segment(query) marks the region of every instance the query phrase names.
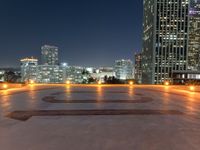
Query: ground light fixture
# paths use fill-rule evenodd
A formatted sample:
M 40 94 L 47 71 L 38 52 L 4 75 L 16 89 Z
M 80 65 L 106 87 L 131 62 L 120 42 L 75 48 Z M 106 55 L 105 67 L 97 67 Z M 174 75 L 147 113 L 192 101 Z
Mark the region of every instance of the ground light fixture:
M 34 80 L 30 80 L 29 83 L 30 84 L 34 84 L 35 83 Z
M 131 81 L 130 80 L 129 85 L 133 85 L 133 81 Z
M 169 82 L 167 81 L 165 81 L 164 85 L 169 86 Z
M 67 79 L 66 84 L 69 85 L 70 83 L 69 79 L 68 81 Z
M 193 86 L 191 86 L 189 87 L 190 91 L 194 91 L 195 89 L 195 87 Z
M 3 84 L 3 88 L 6 89 L 8 88 L 8 85 L 7 84 Z

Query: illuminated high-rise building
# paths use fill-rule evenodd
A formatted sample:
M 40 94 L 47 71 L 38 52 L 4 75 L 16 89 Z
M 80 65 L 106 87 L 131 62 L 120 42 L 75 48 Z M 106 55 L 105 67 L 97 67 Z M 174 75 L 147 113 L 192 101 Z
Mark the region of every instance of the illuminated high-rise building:
M 65 82 L 64 78 L 64 74 L 63 69 L 61 66 L 55 65 L 38 65 L 37 70 L 37 81 L 35 82 L 40 83 L 63 83 Z
M 45 45 L 41 47 L 42 52 L 42 65 L 39 65 L 37 69 L 37 74 L 38 72 L 37 78 L 37 82 L 40 83 L 64 83 L 65 81 L 65 76 L 64 69 L 63 65 L 65 66 L 66 65 L 67 67 L 67 64 L 65 63 L 61 65 L 61 66 L 59 65 L 58 52 L 58 47 L 55 46 Z
M 142 57 L 141 53 L 136 53 L 135 56 L 135 66 L 134 70 L 135 68 L 134 72 L 135 82 L 139 84 L 141 84 L 142 80 L 142 62 L 141 64 Z
M 83 74 L 84 68 L 79 66 L 68 66 L 66 69 L 66 73 L 65 71 L 66 75 L 66 79 L 64 80 L 68 80 L 72 83 L 83 83 Z
M 133 64 L 131 60 L 127 60 L 121 59 L 123 60 L 116 60 L 115 63 L 114 70 L 116 78 L 122 80 L 133 79 Z
M 142 83 L 149 84 L 161 84 L 167 80 L 171 82 L 173 71 L 182 71 L 187 70 L 188 49 L 189 29 L 188 31 L 189 25 L 189 0 L 144 0 L 144 4 L 143 37 L 142 64 Z
M 22 82 L 27 82 L 31 80 L 36 81 L 37 79 L 37 74 L 38 60 L 33 58 L 25 58 L 20 60 L 21 62 L 21 78 Z
M 189 34 L 189 41 L 188 58 L 188 69 L 192 71 L 199 71 L 200 69 L 200 0 L 191 0 L 190 3 L 190 8 L 189 15 L 190 19 Z
M 42 64 L 45 65 L 59 65 L 58 54 L 58 47 L 47 45 L 45 45 L 41 47 L 42 59 Z

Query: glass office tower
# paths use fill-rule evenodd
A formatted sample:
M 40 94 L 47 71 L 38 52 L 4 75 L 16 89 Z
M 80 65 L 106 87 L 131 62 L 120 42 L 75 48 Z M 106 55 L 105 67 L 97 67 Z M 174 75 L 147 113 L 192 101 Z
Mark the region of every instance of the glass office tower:
M 166 81 L 172 81 L 172 75 L 173 71 L 181 71 L 187 69 L 188 47 L 188 41 L 189 15 L 188 17 L 189 11 L 189 0 L 144 0 L 143 37 L 142 63 L 142 83 L 147 84 L 161 84 Z
M 134 69 L 135 78 L 135 82 L 139 84 L 141 84 L 142 76 L 142 67 L 141 60 L 142 56 L 141 53 L 136 53 L 135 56 L 135 69 L 134 67 L 135 71 Z
M 189 15 L 190 19 L 189 24 L 190 24 L 189 29 L 189 42 L 188 59 L 188 70 L 195 71 L 200 71 L 200 0 L 190 0 L 190 8 Z

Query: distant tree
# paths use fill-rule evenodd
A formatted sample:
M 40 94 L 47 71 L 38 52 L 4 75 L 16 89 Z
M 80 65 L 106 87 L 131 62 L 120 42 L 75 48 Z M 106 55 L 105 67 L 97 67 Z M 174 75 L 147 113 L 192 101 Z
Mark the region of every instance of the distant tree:
M 93 78 L 93 77 L 89 77 L 88 79 L 88 83 L 93 83 L 97 81 Z
M 85 69 L 82 71 L 82 75 L 89 75 L 90 73 L 86 70 Z
M 85 79 L 83 79 L 82 84 L 87 84 L 89 82 Z
M 108 76 L 106 74 L 104 77 L 104 83 L 107 83 L 108 79 Z
M 4 78 L 6 82 L 14 83 L 18 81 L 20 77 L 21 76 L 17 75 L 12 71 L 6 71 L 4 75 Z
M 124 84 L 125 82 L 118 79 L 114 76 L 112 76 L 106 77 L 105 75 L 104 80 L 106 84 Z

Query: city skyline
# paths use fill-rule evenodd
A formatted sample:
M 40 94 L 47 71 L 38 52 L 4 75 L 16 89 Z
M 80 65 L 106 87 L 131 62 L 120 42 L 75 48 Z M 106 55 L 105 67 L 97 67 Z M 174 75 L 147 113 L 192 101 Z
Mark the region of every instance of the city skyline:
M 137 0 L 117 1 L 112 0 L 108 2 L 104 0 L 99 2 L 89 1 L 86 2 L 78 1 L 74 2 L 70 1 L 57 3 L 54 1 L 36 1 L 29 3 L 26 1 L 21 0 L 17 3 L 9 1 L 3 1 L 0 15 L 3 23 L 0 26 L 1 34 L 0 39 L 2 42 L 0 46 L 0 50 L 6 56 L 0 55 L 0 67 L 15 67 L 20 66 L 18 62 L 22 57 L 32 56 L 40 59 L 40 46 L 45 44 L 58 46 L 60 50 L 60 58 L 61 62 L 68 62 L 72 65 L 92 66 L 96 67 L 103 66 L 111 66 L 116 59 L 129 59 L 133 60 L 134 53 L 137 51 L 141 51 L 142 45 L 141 46 L 142 36 L 142 0 Z M 79 2 L 80 5 L 75 4 Z
M 6 72 L 5 70 L 1 70 L 0 81 L 4 82 L 6 78 L 6 74 L 8 74 L 10 81 L 14 82 L 31 83 L 38 83 L 42 84 L 47 83 L 65 83 L 84 84 L 105 83 L 123 83 L 130 82 L 127 80 L 133 80 L 134 75 L 133 74 L 133 64 L 131 60 L 116 60 L 113 68 L 108 67 L 102 68 L 87 67 L 69 66 L 68 63 L 62 62 L 62 64 L 59 60 L 59 48 L 55 46 L 51 45 L 42 45 L 41 48 L 41 63 L 38 63 L 38 59 L 31 57 L 24 58 L 20 60 L 21 64 L 21 70 L 17 72 L 16 71 L 12 72 Z M 18 75 L 20 71 L 20 77 Z
M 200 144 L 200 131 L 199 126 L 200 102 L 200 0 L 56 0 L 1 0 L 0 11 L 1 22 L 0 27 L 0 115 L 0 144 L 2 150 L 63 150 L 67 149 L 74 150 L 149 150 L 199 150 Z

